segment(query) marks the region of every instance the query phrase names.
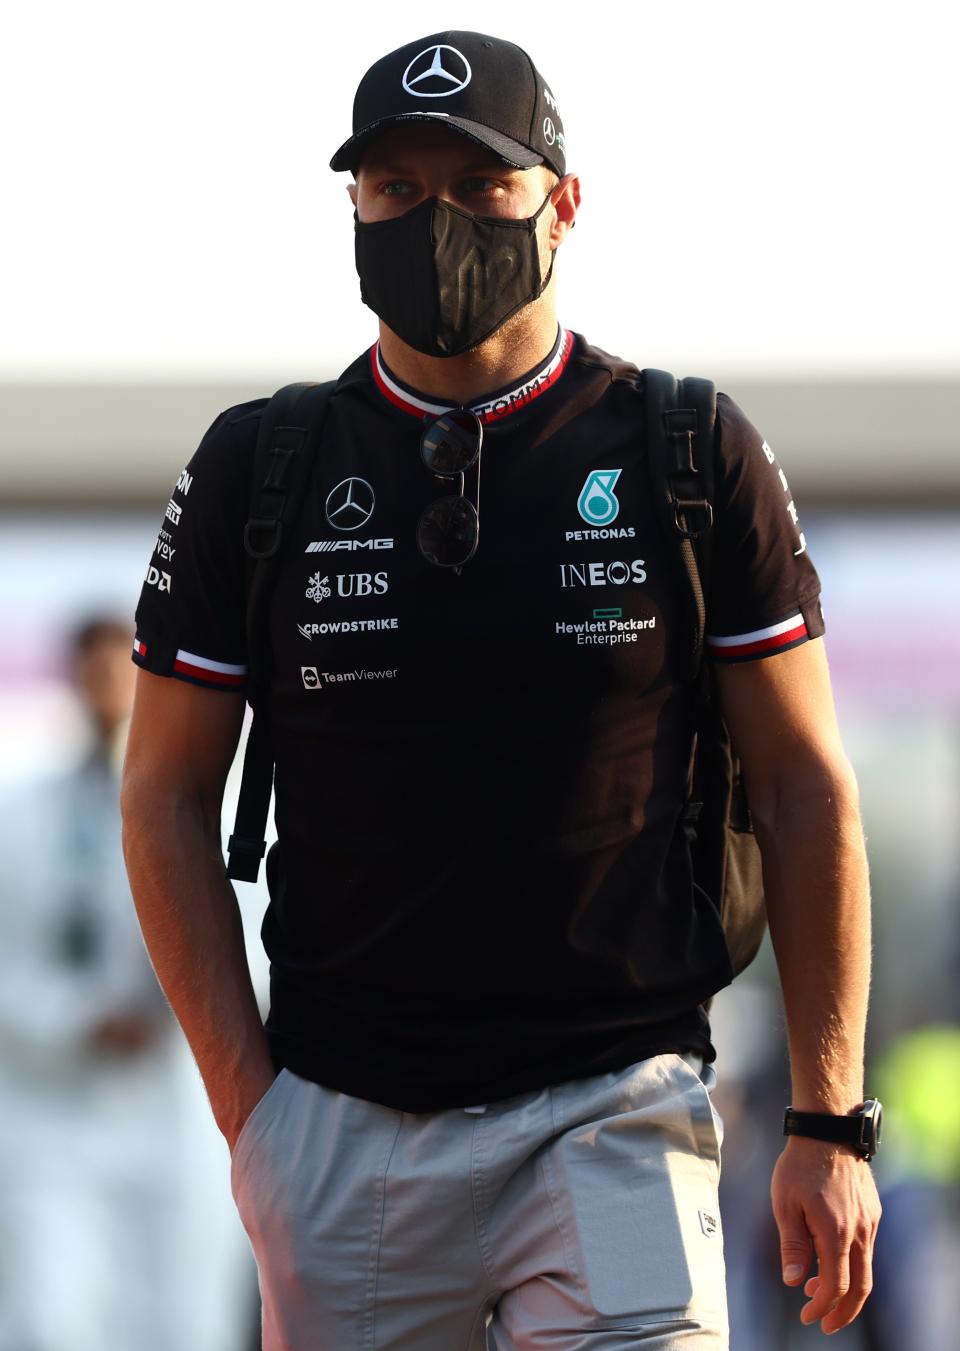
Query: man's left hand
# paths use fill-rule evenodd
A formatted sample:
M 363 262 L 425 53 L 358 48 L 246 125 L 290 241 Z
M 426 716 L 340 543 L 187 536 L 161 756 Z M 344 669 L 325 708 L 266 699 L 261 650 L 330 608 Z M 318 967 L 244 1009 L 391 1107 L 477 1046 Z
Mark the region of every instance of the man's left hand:
M 881 1209 L 870 1165 L 847 1147 L 803 1137 L 790 1137 L 774 1169 L 771 1191 L 773 1210 L 780 1236 L 783 1278 L 786 1285 L 796 1288 L 808 1274 L 813 1258 L 817 1259 L 818 1271 L 807 1279 L 803 1291 L 810 1298 L 800 1311 L 801 1322 L 809 1325 L 820 1318 L 823 1333 L 834 1333 L 856 1319 L 872 1288 L 872 1255 Z

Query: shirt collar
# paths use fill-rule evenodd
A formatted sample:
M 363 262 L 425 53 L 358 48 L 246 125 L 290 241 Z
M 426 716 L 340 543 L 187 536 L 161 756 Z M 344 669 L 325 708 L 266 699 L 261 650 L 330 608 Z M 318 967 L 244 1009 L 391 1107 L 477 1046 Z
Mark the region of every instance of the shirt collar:
M 557 383 L 566 368 L 574 346 L 574 333 L 561 327 L 552 350 L 544 361 L 509 386 L 484 396 L 469 406 L 485 425 L 499 421 L 527 406 Z M 379 341 L 370 350 L 370 362 L 374 384 L 381 394 L 396 407 L 420 420 L 440 415 L 459 405 L 440 402 L 426 397 L 403 383 L 389 369 L 383 359 Z

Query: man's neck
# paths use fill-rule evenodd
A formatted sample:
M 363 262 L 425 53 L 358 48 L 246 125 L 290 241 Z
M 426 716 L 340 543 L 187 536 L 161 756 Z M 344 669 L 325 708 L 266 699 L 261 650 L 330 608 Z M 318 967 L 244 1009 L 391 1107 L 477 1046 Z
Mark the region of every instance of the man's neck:
M 557 336 L 557 317 L 552 293 L 548 292 L 516 314 L 494 334 L 474 349 L 457 356 L 438 358 L 421 353 L 404 342 L 381 321 L 380 326 L 380 348 L 384 361 L 398 378 L 413 389 L 452 404 L 466 405 L 524 375 L 549 355 Z

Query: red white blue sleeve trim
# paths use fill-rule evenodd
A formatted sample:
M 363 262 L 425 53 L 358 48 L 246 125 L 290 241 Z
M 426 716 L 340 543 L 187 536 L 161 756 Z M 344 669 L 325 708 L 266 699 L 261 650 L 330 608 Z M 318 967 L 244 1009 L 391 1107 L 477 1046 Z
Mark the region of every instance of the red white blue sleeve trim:
M 799 612 L 794 615 L 773 625 L 738 635 L 727 636 L 707 635 L 706 646 L 708 654 L 715 660 L 728 662 L 763 657 L 792 648 L 808 640 L 809 634 L 804 617 Z
M 222 663 L 179 649 L 174 662 L 173 673 L 196 682 L 218 688 L 230 688 L 241 689 L 245 683 L 247 669 L 246 665 Z
M 247 665 L 221 662 L 178 648 L 171 674 L 182 679 L 211 688 L 241 690 L 246 685 Z M 138 634 L 133 642 L 133 657 L 136 664 L 148 668 L 148 645 Z
M 568 364 L 574 343 L 574 332 L 561 328 L 553 349 L 543 365 L 528 374 L 514 387 L 498 391 L 470 406 L 485 425 L 497 421 L 524 407 L 542 395 L 558 381 Z M 399 382 L 383 361 L 378 341 L 370 350 L 372 373 L 375 385 L 383 396 L 396 407 L 422 420 L 426 417 L 438 417 L 457 405 L 429 401 Z

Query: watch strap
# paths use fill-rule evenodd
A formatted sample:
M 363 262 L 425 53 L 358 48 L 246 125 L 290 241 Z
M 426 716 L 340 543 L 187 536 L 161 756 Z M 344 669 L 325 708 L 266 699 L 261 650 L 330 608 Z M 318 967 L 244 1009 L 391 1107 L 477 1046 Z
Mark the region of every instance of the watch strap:
M 792 1108 L 786 1108 L 784 1120 L 784 1134 L 810 1137 L 830 1142 L 859 1145 L 861 1141 L 862 1123 L 860 1117 L 799 1111 Z
M 788 1106 L 784 1116 L 784 1134 L 802 1136 L 851 1146 L 867 1159 L 871 1159 L 876 1152 L 879 1141 L 879 1122 L 875 1120 L 862 1109 L 854 1115 L 839 1115 L 800 1111 Z M 863 1105 L 879 1112 L 879 1105 L 872 1102 Z

